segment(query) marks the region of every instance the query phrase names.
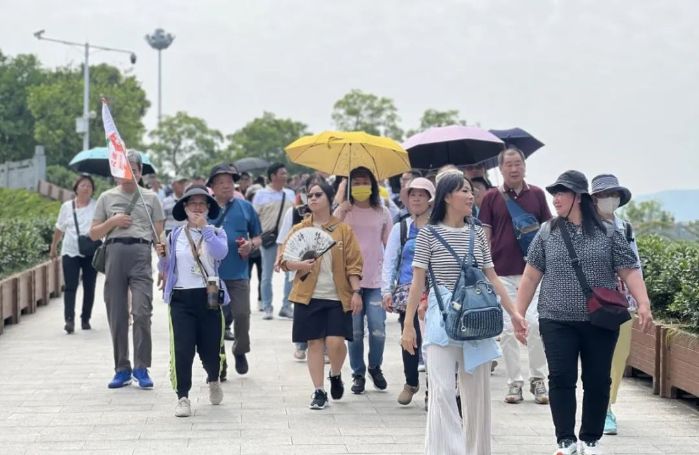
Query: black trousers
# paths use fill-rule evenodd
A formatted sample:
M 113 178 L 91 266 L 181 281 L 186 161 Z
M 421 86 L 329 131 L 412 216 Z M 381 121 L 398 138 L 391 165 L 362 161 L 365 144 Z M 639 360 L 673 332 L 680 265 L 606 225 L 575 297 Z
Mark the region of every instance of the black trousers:
M 218 381 L 222 359 L 220 349 L 223 343 L 223 316 L 220 309 L 214 310 L 207 309 L 206 288 L 174 290 L 171 299 L 169 307 L 170 311 L 171 342 L 170 349 L 171 358 L 170 371 L 172 385 L 177 394 L 178 398 L 187 397 L 192 384 L 192 368 L 195 352 L 198 352 L 209 381 Z
M 73 321 L 75 317 L 76 294 L 80 278 L 80 273 L 82 270 L 83 294 L 83 302 L 82 307 L 81 320 L 89 321 L 91 317 L 95 293 L 95 285 L 97 276 L 97 272 L 92 266 L 92 256 L 85 257 L 62 255 L 62 266 L 64 278 L 64 321 Z
M 414 356 L 404 349 L 402 349 L 402 357 L 406 382 L 409 386 L 417 387 L 419 384 L 419 371 L 418 373 L 419 353 L 421 348 L 422 340 L 419 322 L 417 313 L 416 311 L 413 321 L 416 333 L 417 348 Z M 401 326 L 401 331 L 403 330 L 405 322 L 405 312 L 399 312 L 399 322 Z
M 578 378 L 578 358 L 582 369 L 583 396 L 582 423 L 578 439 L 587 442 L 597 441 L 602 437 L 605 419 L 609 401 L 611 380 L 610 375 L 612 359 L 618 336 L 618 330 L 612 331 L 594 326 L 588 322 L 574 322 L 540 319 L 540 332 L 543 342 L 549 369 L 549 388 L 550 406 L 558 442 L 566 439 L 575 440 L 576 396 L 576 386 Z

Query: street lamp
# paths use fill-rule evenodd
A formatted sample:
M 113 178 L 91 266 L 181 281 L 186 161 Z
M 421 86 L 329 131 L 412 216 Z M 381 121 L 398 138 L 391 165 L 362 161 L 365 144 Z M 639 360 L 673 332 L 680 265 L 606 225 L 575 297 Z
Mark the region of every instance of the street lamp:
M 160 124 L 162 115 L 161 77 L 161 51 L 168 48 L 174 40 L 175 36 L 169 33 L 167 33 L 161 28 L 157 28 L 153 34 L 145 36 L 145 39 L 152 48 L 158 51 L 158 124 Z
M 85 54 L 84 59 L 84 69 L 83 73 L 84 77 L 83 112 L 82 117 L 76 118 L 76 132 L 83 135 L 83 150 L 89 150 L 89 122 L 90 118 L 89 107 L 90 80 L 89 75 L 89 55 L 90 49 L 95 49 L 129 54 L 131 63 L 136 64 L 136 54 L 129 50 L 92 45 L 87 42 L 83 43 L 74 42 L 51 38 L 44 37 L 45 30 L 41 29 L 33 34 L 38 40 L 42 40 L 54 42 L 71 46 L 75 46 L 84 47 Z

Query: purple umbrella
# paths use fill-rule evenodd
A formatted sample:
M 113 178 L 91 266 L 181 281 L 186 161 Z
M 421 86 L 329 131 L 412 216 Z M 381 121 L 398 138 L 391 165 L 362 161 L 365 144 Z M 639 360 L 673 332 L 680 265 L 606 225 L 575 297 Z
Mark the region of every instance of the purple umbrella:
M 523 152 L 526 158 L 528 157 L 540 148 L 544 146 L 544 144 L 526 131 L 520 128 L 511 128 L 513 129 L 499 130 L 491 130 L 489 131 L 502 140 L 503 140 L 506 146 L 514 146 Z M 487 169 L 490 169 L 498 167 L 497 158 L 491 158 L 483 163 Z
M 408 151 L 410 163 L 413 168 L 424 169 L 434 169 L 449 164 L 458 166 L 478 163 L 497 156 L 500 151 L 504 149 L 504 142 L 488 131 L 480 128 L 457 125 L 442 127 L 434 127 L 410 137 L 403 143 L 403 147 Z

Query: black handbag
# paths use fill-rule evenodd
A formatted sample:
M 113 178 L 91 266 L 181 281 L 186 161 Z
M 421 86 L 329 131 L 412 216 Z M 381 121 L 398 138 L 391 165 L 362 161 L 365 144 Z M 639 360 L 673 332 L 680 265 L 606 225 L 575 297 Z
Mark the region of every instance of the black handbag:
M 72 202 L 73 217 L 77 234 L 79 254 L 86 257 L 93 256 L 98 247 L 103 244 L 101 240 L 92 240 L 89 236 L 80 234 L 79 226 L 77 218 L 75 199 Z
M 276 241 L 278 236 L 278 230 L 280 221 L 284 207 L 286 194 L 283 190 L 283 195 L 277 219 L 275 225 L 274 229 L 264 232 L 261 236 L 261 245 L 266 248 L 269 248 L 276 245 Z
M 618 330 L 620 325 L 631 319 L 628 302 L 625 296 L 620 292 L 615 289 L 611 289 L 602 287 L 590 287 L 582 269 L 579 259 L 575 251 L 566 226 L 560 226 L 561 234 L 569 254 L 572 266 L 574 270 L 586 300 L 586 304 L 590 321 L 591 324 L 608 330 Z

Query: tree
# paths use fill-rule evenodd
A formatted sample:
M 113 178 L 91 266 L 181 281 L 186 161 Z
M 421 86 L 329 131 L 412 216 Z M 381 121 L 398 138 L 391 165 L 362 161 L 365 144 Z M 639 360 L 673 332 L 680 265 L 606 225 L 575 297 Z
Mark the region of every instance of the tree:
M 249 156 L 261 158 L 270 162 L 281 162 L 286 164 L 290 171 L 295 172 L 304 168 L 291 163 L 283 149 L 292 142 L 302 136 L 310 134 L 306 124 L 289 118 L 280 118 L 269 112 L 264 112 L 262 116 L 254 119 L 232 134 L 227 136 L 229 145 L 224 156 L 231 161 Z
M 675 224 L 674 217 L 671 212 L 663 210 L 661 202 L 651 200 L 638 203 L 633 201 L 623 208 L 621 212 L 621 216 L 631 222 L 637 234 L 661 233 L 673 229 Z
M 403 131 L 398 124 L 400 120 L 392 98 L 380 97 L 354 89 L 334 104 L 332 118 L 338 130 L 355 131 L 364 131 L 371 134 L 386 136 L 400 141 L 403 137 Z
M 453 110 L 441 111 L 433 109 L 427 109 L 422 115 L 419 128 L 415 130 L 408 131 L 407 135 L 408 137 L 420 132 L 427 130 L 428 128 L 452 125 L 466 125 L 466 120 L 460 119 L 459 110 Z
M 28 106 L 35 120 L 34 129 L 34 138 L 37 142 L 46 146 L 48 164 L 59 164 L 66 165 L 74 155 L 82 149 L 82 137 L 75 132 L 75 119 L 82 116 L 83 108 L 83 73 L 81 68 L 66 67 L 58 69 L 48 74 L 44 82 L 29 88 Z M 100 96 L 104 95 L 110 99 L 110 108 L 120 134 L 129 148 L 141 148 L 143 135 L 145 130 L 142 119 L 150 104 L 144 91 L 135 77 L 123 75 L 118 68 L 104 64 L 90 67 L 90 109 L 98 114 L 96 120 L 90 122 L 90 146 L 105 146 L 104 131 L 100 113 L 101 109 Z
M 148 135 L 153 142 L 148 146 L 150 154 L 161 173 L 170 173 L 176 176 L 184 172 L 192 175 L 197 174 L 208 173 L 209 161 L 215 161 L 220 153 L 220 147 L 223 140 L 222 134 L 217 130 L 209 128 L 203 119 L 191 116 L 184 112 L 178 112 L 173 116 L 164 117 L 159 126 Z
M 25 159 L 33 156 L 35 143 L 34 134 L 34 118 L 28 107 L 27 99 L 30 88 L 43 82 L 46 76 L 35 56 L 25 54 L 10 58 L 0 53 L 0 162 Z

